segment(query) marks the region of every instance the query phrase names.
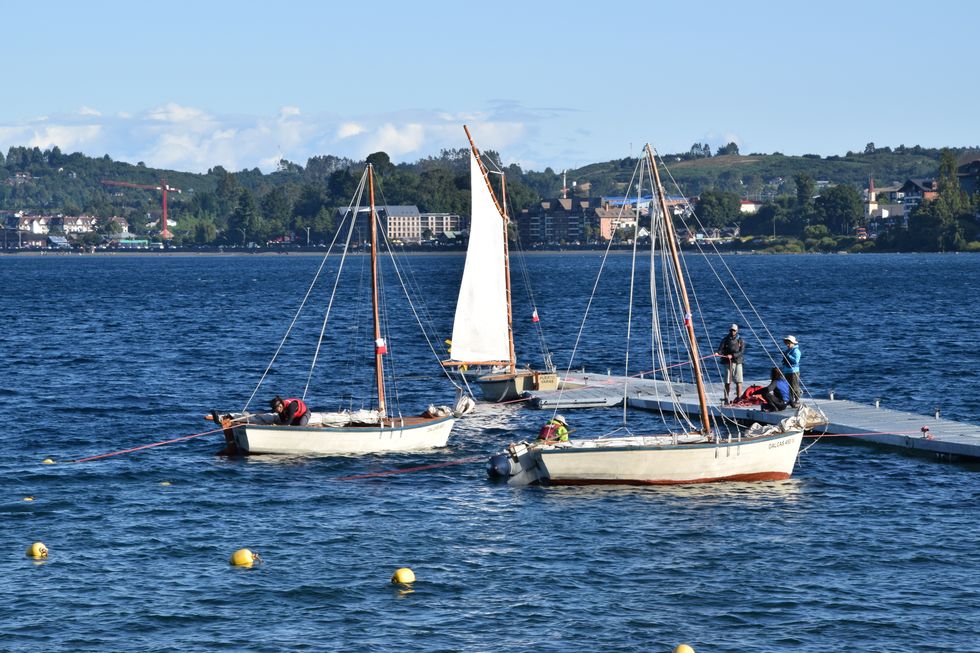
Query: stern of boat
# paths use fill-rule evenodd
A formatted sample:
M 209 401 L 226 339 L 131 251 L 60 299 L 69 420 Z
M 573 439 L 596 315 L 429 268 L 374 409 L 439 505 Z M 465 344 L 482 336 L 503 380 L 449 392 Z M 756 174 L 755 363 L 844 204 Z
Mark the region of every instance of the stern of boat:
M 536 449 L 525 442 L 511 444 L 504 452 L 493 456 L 488 460 L 487 467 L 488 476 L 492 479 L 500 481 L 505 481 L 510 485 L 521 486 L 535 484 L 547 479 L 547 475 L 540 463 L 540 457 Z

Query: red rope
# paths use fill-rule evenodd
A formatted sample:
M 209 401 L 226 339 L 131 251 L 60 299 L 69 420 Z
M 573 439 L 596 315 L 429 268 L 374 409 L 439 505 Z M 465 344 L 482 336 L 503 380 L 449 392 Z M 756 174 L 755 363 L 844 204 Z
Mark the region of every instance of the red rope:
M 223 428 L 219 428 L 202 432 L 153 443 L 122 450 L 86 457 L 69 461 L 73 463 L 80 463 L 133 452 L 191 439 L 215 433 L 222 432 Z
M 427 470 L 446 467 L 474 462 L 485 459 L 485 456 L 476 456 L 448 462 L 393 470 L 341 477 L 334 479 L 340 481 L 355 480 L 387 476 Z
M 836 437 L 855 437 L 877 435 L 905 435 L 916 434 L 923 435 L 922 429 L 914 431 L 894 432 L 874 432 L 852 433 L 841 433 L 837 434 L 829 433 L 822 433 L 824 434 L 815 433 L 811 435 L 807 435 L 804 437 L 811 438 Z

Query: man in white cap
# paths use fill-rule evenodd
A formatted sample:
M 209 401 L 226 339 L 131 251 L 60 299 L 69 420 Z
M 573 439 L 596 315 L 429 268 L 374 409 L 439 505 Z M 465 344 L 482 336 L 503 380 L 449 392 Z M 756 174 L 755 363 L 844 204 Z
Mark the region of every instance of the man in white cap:
M 724 404 L 729 403 L 729 394 L 731 385 L 734 381 L 736 387 L 735 394 L 735 399 L 741 396 L 743 380 L 743 362 L 745 346 L 744 340 L 738 336 L 738 324 L 731 324 L 729 331 L 719 346 L 716 353 L 721 357 L 723 363 L 726 367 L 726 374 L 724 384 Z
M 790 386 L 791 395 L 790 402 L 790 406 L 794 407 L 798 407 L 801 396 L 800 383 L 800 366 L 801 352 L 796 338 L 792 335 L 789 335 L 784 338 L 784 344 L 787 346 L 783 353 L 783 363 L 782 370 L 784 375 Z

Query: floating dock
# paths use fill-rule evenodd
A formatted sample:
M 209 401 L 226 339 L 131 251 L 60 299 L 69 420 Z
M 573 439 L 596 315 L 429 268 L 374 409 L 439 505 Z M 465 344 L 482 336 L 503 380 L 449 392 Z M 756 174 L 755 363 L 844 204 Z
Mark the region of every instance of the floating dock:
M 947 459 L 980 459 L 980 426 L 941 418 L 835 399 L 805 399 L 804 403 L 822 412 L 827 418 L 827 424 L 813 430 L 809 436 L 841 436 L 903 450 L 935 455 Z M 645 410 L 673 412 L 677 404 L 684 413 L 697 415 L 700 409 L 695 385 L 638 377 L 627 379 L 621 376 L 581 373 L 572 373 L 563 378 L 564 388 L 560 391 L 529 393 L 529 405 L 549 410 L 619 406 L 625 399 L 629 407 Z M 722 405 L 723 388 L 721 384 L 710 384 L 706 387 L 710 411 L 714 416 L 744 423 L 775 423 L 789 415 L 791 410 L 775 413 L 765 412 L 754 406 Z M 766 386 L 765 380 L 753 384 Z

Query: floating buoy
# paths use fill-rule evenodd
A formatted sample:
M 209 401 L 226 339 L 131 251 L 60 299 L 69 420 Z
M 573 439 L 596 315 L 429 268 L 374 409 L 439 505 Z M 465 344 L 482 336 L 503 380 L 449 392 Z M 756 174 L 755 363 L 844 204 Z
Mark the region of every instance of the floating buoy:
M 253 552 L 247 548 L 243 548 L 234 552 L 231 557 L 230 563 L 235 566 L 252 567 L 254 563 L 258 562 L 261 560 L 258 553 Z
M 45 458 L 42 462 L 42 464 L 50 465 L 51 464 L 55 464 L 55 462 L 53 459 L 49 458 Z
M 160 485 L 165 487 L 170 486 L 171 486 L 171 482 L 167 481 L 162 481 L 164 482 L 160 482 Z
M 673 653 L 695 653 L 694 649 L 689 645 L 685 643 L 681 643 L 675 648 Z
M 42 542 L 38 541 L 31 544 L 26 551 L 26 555 L 36 560 L 48 558 L 48 549 Z
M 34 497 L 32 496 L 27 496 L 23 498 L 23 501 L 28 502 L 34 501 Z
M 414 572 L 409 568 L 405 567 L 406 568 L 400 568 L 396 570 L 391 578 L 391 582 L 394 584 L 412 584 L 416 579 Z

